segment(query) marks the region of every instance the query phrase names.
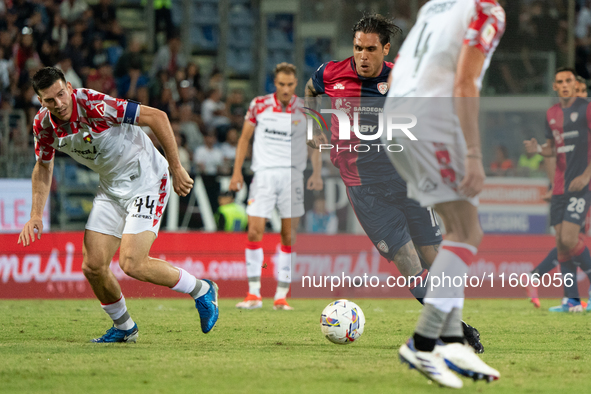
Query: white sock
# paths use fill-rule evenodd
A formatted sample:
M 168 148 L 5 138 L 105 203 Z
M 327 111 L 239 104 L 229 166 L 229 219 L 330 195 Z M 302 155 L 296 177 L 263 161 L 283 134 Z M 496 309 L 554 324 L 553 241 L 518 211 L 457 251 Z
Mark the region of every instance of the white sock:
M 195 298 L 198 298 L 206 294 L 209 290 L 211 286 L 210 287 L 209 283 L 203 280 L 201 280 L 201 288 L 198 293 L 197 293 Z
M 430 269 L 431 283 L 436 276 L 445 286 L 441 285 L 431 290 L 431 286 L 429 286 L 424 302 L 433 305 L 442 312 L 449 313 L 454 308 L 462 309 L 464 300 L 464 285 L 457 287 L 449 286 L 449 280 L 443 281 L 443 278 L 463 277 L 468 271 L 468 266 L 477 250 L 474 246 L 464 243 L 448 241 L 443 241 L 440 249 Z
M 249 279 L 249 293 L 254 295 L 260 298 L 260 292 L 261 284 L 260 279 L 262 271 L 262 266 L 264 259 L 264 255 L 262 247 L 254 249 L 252 248 L 258 246 L 254 243 L 249 243 L 249 246 L 245 250 L 246 267 L 247 275 Z
M 289 286 L 281 287 L 280 287 L 278 283 L 278 287 L 277 287 L 274 299 L 276 300 L 281 299 L 285 299 L 289 290 Z
M 113 321 L 116 328 L 123 330 L 127 330 L 131 329 L 135 325 L 134 321 L 130 317 L 126 307 L 125 299 L 123 295 L 121 295 L 120 299 L 114 303 L 108 304 L 100 304 L 103 309 L 110 317 Z
M 260 293 L 261 285 L 260 277 L 258 277 L 258 280 L 253 280 L 253 278 L 249 278 L 248 285 L 249 283 L 249 293 L 258 297 L 261 297 Z
M 179 278 L 177 284 L 170 289 L 178 292 L 186 294 L 190 294 L 195 288 L 197 281 L 196 277 L 192 275 L 185 270 L 177 267 L 179 271 Z

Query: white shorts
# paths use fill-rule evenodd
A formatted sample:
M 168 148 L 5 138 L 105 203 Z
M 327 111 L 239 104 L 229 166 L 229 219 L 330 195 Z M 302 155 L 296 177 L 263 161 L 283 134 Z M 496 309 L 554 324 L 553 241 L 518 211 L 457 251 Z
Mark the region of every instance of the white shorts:
M 247 208 L 246 211 L 249 216 L 271 218 L 272 213 L 274 208 L 277 207 L 281 218 L 291 218 L 304 216 L 304 207 L 303 200 L 304 194 L 303 173 L 291 168 L 279 168 L 277 169 L 268 169 L 257 171 L 251 183 L 250 188 Z
M 161 222 L 161 218 L 169 198 L 171 189 L 171 180 L 168 171 L 162 177 L 158 183 L 147 188 L 128 199 L 119 199 L 106 194 L 101 188 L 93 201 L 93 206 L 85 229 L 121 238 L 123 234 L 137 234 L 146 231 L 152 231 L 157 236 Z
M 469 198 L 459 193 L 459 186 L 465 174 L 465 164 L 466 146 L 463 138 L 458 138 L 456 143 L 452 144 L 428 141 L 410 141 L 406 138 L 395 142 L 404 146 L 404 150 L 400 152 L 389 152 L 388 154 L 396 169 L 407 182 L 408 197 L 416 200 L 424 207 L 433 206 L 439 203 L 462 200 L 469 201 L 473 206 L 478 206 L 478 197 Z

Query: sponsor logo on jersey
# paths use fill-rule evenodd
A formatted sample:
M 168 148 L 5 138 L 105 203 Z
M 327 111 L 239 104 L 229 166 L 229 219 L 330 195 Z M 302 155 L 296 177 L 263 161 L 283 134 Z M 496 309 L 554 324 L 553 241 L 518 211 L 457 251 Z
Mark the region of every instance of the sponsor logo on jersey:
M 389 251 L 389 250 L 388 246 L 384 240 L 378 241 L 377 248 L 384 253 L 388 253 Z
M 377 84 L 377 88 L 379 92 L 383 95 L 387 93 L 389 88 L 389 86 L 387 82 L 381 82 Z
M 93 138 L 91 134 L 88 132 L 84 132 L 83 135 L 83 139 L 85 143 L 92 143 Z
M 564 145 L 566 146 L 561 146 L 557 148 L 557 153 L 566 153 L 574 151 L 575 145 Z
M 333 89 L 338 90 L 344 90 L 345 88 L 345 87 L 342 83 L 338 83 L 333 86 Z
M 80 156 L 87 160 L 95 160 L 98 156 L 101 153 L 95 148 L 97 147 L 92 147 L 92 149 L 81 150 L 74 148 L 71 149 L 71 152 Z M 93 155 L 94 156 L 89 156 L 89 155 Z
M 575 138 L 579 136 L 579 131 L 577 130 L 573 131 L 564 132 L 562 136 L 564 140 L 565 139 L 570 138 Z
M 578 119 L 579 114 L 578 112 L 574 112 L 570 114 L 570 118 L 572 122 L 576 122 L 577 118 Z
M 563 137 L 559 131 L 557 130 L 552 130 L 553 136 L 555 140 L 556 145 L 559 145 L 563 144 Z
M 58 143 L 57 149 L 60 149 L 66 146 L 67 146 L 67 142 L 66 140 L 62 140 L 60 139 Z

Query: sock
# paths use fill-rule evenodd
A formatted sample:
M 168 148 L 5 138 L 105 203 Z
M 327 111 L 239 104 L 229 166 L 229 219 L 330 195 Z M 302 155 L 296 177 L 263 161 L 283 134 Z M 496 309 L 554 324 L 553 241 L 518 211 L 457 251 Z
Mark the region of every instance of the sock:
M 576 267 L 572 261 L 573 260 L 567 260 L 569 261 L 561 262 L 560 264 L 563 280 L 566 278 L 567 273 L 572 280 L 573 286 L 568 287 L 564 284 L 564 296 L 567 298 L 573 298 L 579 300 L 579 296 L 578 287 L 576 276 Z
M 192 275 L 185 270 L 177 267 L 179 271 L 179 278 L 177 282 L 171 289 L 177 292 L 181 293 L 190 294 L 194 291 L 197 286 L 201 286 L 201 281 L 197 281 L 196 277 Z
M 539 274 L 540 278 L 546 273 L 548 273 L 558 265 L 558 252 L 557 248 L 553 248 L 540 264 L 530 273 L 535 274 Z
M 285 299 L 289 290 L 290 284 L 291 283 L 282 282 L 278 282 L 276 292 L 274 299 L 276 300 L 281 299 Z
M 249 293 L 260 297 L 260 280 L 262 269 L 262 265 L 264 260 L 264 256 L 261 242 L 247 242 L 245 253 L 247 275 L 249 283 Z
M 448 313 L 455 307 L 462 308 L 464 295 L 464 282 L 457 286 L 453 285 L 452 280 L 455 276 L 463 278 L 468 273 L 468 265 L 478 250 L 473 246 L 465 243 L 454 242 L 446 240 L 442 242 L 441 247 L 432 265 L 430 272 L 430 283 L 436 279 L 440 281 L 440 287 L 428 288 L 424 303 L 428 303 L 433 305 L 443 312 Z
M 456 307 L 448 314 L 447 319 L 443 326 L 440 337 L 443 342 L 448 343 L 464 343 L 464 337 L 462 323 L 462 309 Z
M 204 295 L 208 292 L 211 287 L 209 283 L 203 280 L 196 280 L 196 285 L 194 289 L 190 294 L 194 299 L 196 299 Z
M 424 268 L 421 272 L 414 276 L 409 278 L 409 290 L 418 301 L 422 304 L 427 291 L 427 280 L 428 270 Z
M 573 260 L 575 264 L 579 265 L 581 269 L 587 276 L 591 283 L 591 255 L 589 250 L 582 240 L 579 240 L 579 242 L 575 248 L 571 251 L 571 255 Z
M 413 337 L 416 350 L 431 352 L 434 348 L 438 337 L 439 338 L 441 333 L 441 329 L 447 317 L 448 313 L 442 311 L 433 305 L 425 303 L 421 314 Z
M 132 328 L 135 324 L 131 318 L 127 310 L 124 296 L 122 294 L 119 300 L 113 303 L 109 304 L 100 304 L 103 309 L 110 317 L 113 321 L 116 328 L 123 330 L 128 330 Z
M 278 283 L 276 292 L 275 296 L 275 300 L 280 299 L 286 298 L 289 288 L 291 281 L 292 248 L 291 246 L 281 245 L 281 249 L 278 256 L 276 268 L 277 270 L 277 277 Z
M 258 297 L 261 297 L 260 292 L 261 285 L 260 276 L 256 277 L 249 277 L 248 279 L 249 289 L 249 293 Z

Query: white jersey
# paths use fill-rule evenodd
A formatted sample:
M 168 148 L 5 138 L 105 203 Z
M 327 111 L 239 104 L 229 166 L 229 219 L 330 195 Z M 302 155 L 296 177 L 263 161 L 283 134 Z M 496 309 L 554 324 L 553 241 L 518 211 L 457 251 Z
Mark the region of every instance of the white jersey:
M 505 12 L 495 0 L 431 0 L 422 7 L 418 15 L 416 23 L 405 40 L 400 50 L 392 72 L 392 83 L 388 93 L 388 97 L 452 97 L 456 71 L 462 44 L 474 46 L 484 52 L 486 59 L 477 85 L 480 89 L 482 77 L 489 65 L 492 56 L 505 29 Z
M 280 103 L 275 94 L 269 94 L 264 96 L 259 96 L 252 100 L 245 118 L 255 125 L 252 164 L 251 169 L 255 172 L 265 169 L 284 168 L 294 168 L 299 171 L 305 171 L 307 156 L 305 121 L 305 116 L 302 111 L 303 101 L 294 95 L 289 104 L 285 107 Z
M 140 104 L 115 98 L 89 89 L 77 89 L 72 92 L 73 110 L 70 120 L 65 122 L 54 119 L 46 108 L 40 108 L 34 120 L 35 152 L 38 159 L 48 163 L 53 159 L 56 149 L 67 154 L 80 163 L 85 165 L 100 175 L 100 186 L 106 194 L 123 199 L 130 198 L 143 189 L 157 183 L 167 171 L 168 165 L 167 161 L 156 149 L 145 133 L 137 124 L 140 112 Z

